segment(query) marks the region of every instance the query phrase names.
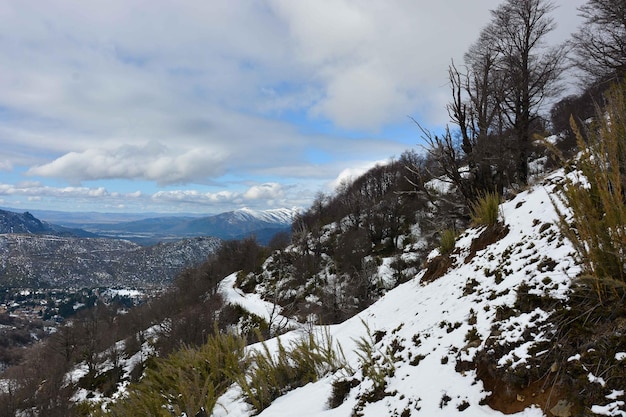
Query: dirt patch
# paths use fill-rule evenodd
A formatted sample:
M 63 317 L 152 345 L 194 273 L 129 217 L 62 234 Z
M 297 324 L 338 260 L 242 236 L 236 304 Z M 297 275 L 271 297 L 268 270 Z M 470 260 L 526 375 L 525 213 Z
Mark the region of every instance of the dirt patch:
M 444 275 L 453 264 L 452 258 L 448 255 L 439 255 L 428 262 L 426 266 L 426 271 L 421 281 L 421 282 L 428 283 L 433 281 L 439 278 Z
M 554 416 L 551 410 L 556 410 L 557 416 L 581 416 L 586 414 L 592 405 L 602 405 L 610 402 L 605 396 L 626 386 L 626 366 L 616 353 L 626 351 L 626 340 L 623 336 L 626 331 L 626 294 L 622 293 L 600 300 L 592 288 L 579 284 L 573 290 L 567 303 L 560 304 L 550 300 L 530 299 L 530 305 L 515 305 L 513 311 L 530 311 L 539 308 L 554 312 L 547 322 L 526 330 L 522 340 L 532 340 L 532 334 L 551 328 L 555 330 L 551 341 L 539 342 L 530 348 L 527 362 L 514 368 L 498 366 L 500 359 L 520 343 L 507 344 L 498 339 L 499 332 L 493 332 L 493 338 L 488 339 L 484 349 L 477 353 L 473 362 L 460 362 L 457 371 L 476 370 L 477 378 L 483 382 L 485 390 L 492 393 L 482 402 L 492 408 L 506 414 L 518 412 L 532 405 L 539 406 L 548 417 Z M 589 374 L 601 377 L 603 382 L 591 381 Z M 528 291 L 522 285 L 518 295 L 525 299 L 524 293 Z M 553 408 L 561 402 L 561 407 Z
M 486 363 L 482 363 L 477 365 L 477 376 L 483 383 L 486 390 L 492 393 L 483 400 L 483 404 L 490 406 L 494 410 L 499 411 L 505 414 L 512 414 L 520 412 L 533 405 L 539 407 L 549 417 L 554 415 L 549 411 L 566 397 L 566 392 L 560 384 L 558 384 L 554 375 L 550 374 L 540 379 L 525 386 L 517 386 L 503 380 L 493 373 L 492 366 Z
M 497 242 L 506 236 L 510 230 L 508 226 L 498 222 L 497 224 L 486 227 L 477 238 L 473 240 L 470 246 L 470 254 L 465 258 L 465 263 L 469 263 L 473 258 L 477 252 L 486 248 L 490 245 Z

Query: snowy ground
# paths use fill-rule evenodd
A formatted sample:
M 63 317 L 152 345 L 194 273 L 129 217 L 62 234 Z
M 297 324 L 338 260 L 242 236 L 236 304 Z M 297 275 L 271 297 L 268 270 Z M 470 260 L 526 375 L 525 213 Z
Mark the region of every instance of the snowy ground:
M 469 416 L 498 416 L 503 414 L 479 403 L 488 395 L 473 371 L 461 373 L 455 370 L 456 361 L 470 360 L 489 338 L 498 306 L 512 306 L 517 296 L 516 288 L 524 282 L 538 293 L 548 294 L 554 298 L 564 298 L 572 279 L 579 271 L 572 256 L 573 250 L 569 242 L 559 238 L 556 214 L 549 196 L 553 186 L 543 185 L 522 193 L 502 206 L 503 220 L 510 230 L 506 236 L 469 259 L 470 245 L 483 229 L 470 229 L 458 239 L 453 264 L 445 275 L 429 283 L 422 283 L 423 271 L 412 280 L 388 292 L 382 299 L 354 318 L 329 328 L 333 337 L 342 347 L 352 368 L 359 369 L 359 358 L 355 351 L 355 341 L 366 333 L 366 325 L 373 331 L 383 331 L 385 336 L 374 346 L 382 352 L 389 352 L 388 348 L 394 345 L 394 376 L 387 379 L 387 391 L 389 395 L 378 401 L 362 405 L 361 415 L 366 416 Z M 368 380 L 352 389 L 342 405 L 334 409 L 328 407 L 332 381 L 342 376 L 338 374 L 329 376 L 284 395 L 259 415 L 263 417 L 278 416 L 328 417 L 351 416 L 358 402 L 359 395 L 368 389 Z M 245 417 L 253 415 L 253 411 L 238 395 L 235 386 L 221 398 L 213 416 Z M 546 312 L 538 310 L 510 318 L 506 323 L 499 322 L 498 326 L 506 331 L 500 338 L 506 340 L 517 340 L 532 322 L 545 318 Z M 250 296 L 244 296 L 232 289 L 232 277 L 224 283 L 226 297 L 258 314 L 269 308 Z M 533 342 L 527 342 L 511 353 L 509 359 L 514 363 L 523 363 L 529 357 L 528 349 Z M 543 416 L 539 408 L 532 407 L 515 415 L 521 416 Z M 289 338 L 296 337 L 293 332 L 282 337 Z M 358 370 L 354 377 L 364 380 Z M 535 334 L 536 341 L 545 335 Z

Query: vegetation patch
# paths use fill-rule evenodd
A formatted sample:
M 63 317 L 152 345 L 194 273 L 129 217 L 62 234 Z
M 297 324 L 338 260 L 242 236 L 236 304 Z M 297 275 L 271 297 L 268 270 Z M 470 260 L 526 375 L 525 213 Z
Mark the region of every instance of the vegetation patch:
M 164 358 L 155 358 L 151 366 L 147 368 L 144 376 L 139 382 L 131 384 L 124 398 L 109 405 L 107 409 L 94 415 L 111 416 L 134 416 L 145 415 L 155 416 L 186 415 L 193 416 L 203 412 L 211 412 L 219 397 L 246 368 L 245 340 L 239 336 L 217 333 L 208 339 L 207 343 L 198 348 L 185 347 Z
M 581 155 L 576 162 L 576 168 L 580 174 L 577 178 L 567 177 L 563 192 L 559 198 L 570 210 L 572 219 L 555 205 L 559 215 L 559 224 L 561 231 L 573 244 L 586 275 L 593 278 L 594 288 L 600 297 L 609 293 L 615 293 L 615 287 L 626 288 L 626 215 L 626 148 L 624 141 L 626 134 L 626 82 L 612 87 L 606 94 L 607 104 L 602 110 L 598 110 L 592 126 L 585 133 L 572 121 L 571 126 L 576 136 Z
M 348 367 L 340 347 L 335 345 L 327 329 L 321 336 L 311 332 L 285 346 L 279 338 L 276 354 L 272 352 L 264 341 L 261 348 L 252 353 L 250 359 L 252 364 L 246 371 L 235 378 L 242 390 L 245 399 L 259 412 L 268 407 L 275 399 L 289 391 L 315 381 L 323 376 Z M 338 398 L 332 401 L 339 401 Z
M 500 206 L 501 200 L 499 194 L 494 192 L 487 192 L 479 196 L 476 201 L 470 204 L 470 214 L 473 225 L 495 226 L 499 221 L 500 217 Z
M 446 255 L 452 252 L 455 246 L 458 235 L 458 232 L 454 229 L 444 229 L 440 234 L 440 241 L 439 250 L 442 255 Z

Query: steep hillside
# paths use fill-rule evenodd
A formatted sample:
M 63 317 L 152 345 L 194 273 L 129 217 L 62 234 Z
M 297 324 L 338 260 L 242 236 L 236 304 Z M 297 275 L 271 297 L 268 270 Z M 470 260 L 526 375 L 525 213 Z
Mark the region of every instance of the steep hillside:
M 563 174 L 558 173 L 501 205 L 497 224 L 469 228 L 457 238 L 453 248 L 442 254 L 439 249 L 430 253 L 422 269 L 414 270 L 407 281 L 388 291 L 371 306 L 340 324 L 319 327 L 313 323 L 320 316 L 292 317 L 288 308 L 274 304 L 269 288 L 281 281 L 262 282 L 273 275 L 277 254 L 299 250 L 293 245 L 267 259 L 254 287 L 258 292 L 243 292 L 239 285 L 242 275 L 235 272 L 222 281 L 219 292 L 231 309 L 245 311 L 236 327 L 241 331 L 260 322 L 269 327 L 269 334 L 286 332 L 261 344 L 253 344 L 235 356 L 241 367 L 248 367 L 243 380 L 228 372 L 236 380 L 214 401 L 191 393 L 198 372 L 194 361 L 212 360 L 209 351 L 219 338 L 197 350 L 180 350 L 177 357 L 159 362 L 160 372 L 171 372 L 172 383 L 165 386 L 169 393 L 152 401 L 166 401 L 179 411 L 179 393 L 186 392 L 187 410 L 212 409 L 212 416 L 383 416 L 519 415 L 532 416 L 625 415 L 626 357 L 626 311 L 622 304 L 594 303 L 593 291 L 575 279 L 580 272 L 571 243 L 561 235 L 552 199 Z M 137 386 L 128 384 L 138 357 L 153 354 L 148 340 L 137 354 L 119 357 L 123 382 L 112 395 L 95 388 L 79 390 L 73 401 L 114 406 L 109 397 L 130 395 L 132 406 L 115 410 L 141 410 L 148 384 L 161 383 L 149 376 Z M 388 266 L 392 258 L 382 258 L 375 268 L 375 276 L 382 281 L 394 282 L 394 271 Z M 71 372 L 71 378 L 84 379 L 88 373 L 84 363 Z M 418 245 L 405 245 L 404 257 L 418 256 Z M 99 373 L 111 368 L 105 361 Z M 125 351 L 124 341 L 117 350 Z
M 502 222 L 499 226 L 471 228 L 460 236 L 451 255 L 443 256 L 436 251 L 430 255 L 428 266 L 440 267 L 424 269 L 408 282 L 390 291 L 379 301 L 355 317 L 330 328 L 330 334 L 345 353 L 350 370 L 345 369 L 290 392 L 263 411 L 260 416 L 298 415 L 303 416 L 408 416 L 501 415 L 493 409 L 522 416 L 562 415 L 560 409 L 569 408 L 579 414 L 586 404 L 565 386 L 563 375 L 569 365 L 576 364 L 585 351 L 567 357 L 559 355 L 556 335 L 560 330 L 551 319 L 558 310 L 570 302 L 572 280 L 580 271 L 572 256 L 573 248 L 561 237 L 556 224 L 557 218 L 549 196 L 554 191 L 549 179 L 546 184 L 521 194 L 501 206 Z M 594 406 L 618 410 L 624 393 L 600 378 L 599 372 L 612 366 L 625 366 L 626 345 L 622 351 L 607 355 L 603 369 L 589 369 L 587 383 L 602 389 L 606 396 Z M 238 386 L 223 396 L 214 416 L 249 416 L 253 414 L 248 403 L 238 397 Z M 359 339 L 371 342 L 372 355 L 364 356 L 358 345 Z M 338 407 L 330 409 L 329 402 L 342 386 L 345 400 L 332 400 Z M 296 339 L 303 330 L 297 330 L 280 337 L 285 341 Z M 381 378 L 374 370 L 385 372 Z
M 126 285 L 167 285 L 182 269 L 199 265 L 220 245 L 220 239 L 209 237 L 200 237 L 146 247 L 124 240 L 97 238 L 80 238 L 23 234 L 0 234 L 0 286 L 35 287 L 39 286 L 68 287 L 88 287 Z

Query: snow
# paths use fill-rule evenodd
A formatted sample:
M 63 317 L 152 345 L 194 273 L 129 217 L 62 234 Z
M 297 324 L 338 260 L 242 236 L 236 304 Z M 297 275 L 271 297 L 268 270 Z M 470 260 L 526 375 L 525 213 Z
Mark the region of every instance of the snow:
M 613 400 L 613 402 L 602 406 L 598 405 L 592 406 L 591 411 L 596 414 L 601 415 L 621 417 L 626 417 L 626 411 L 624 411 L 625 401 L 617 399 L 624 396 L 624 390 L 614 390 L 605 397 L 609 400 Z
M 603 378 L 599 377 L 596 376 L 591 373 L 588 374 L 588 379 L 590 383 L 597 383 L 604 387 L 606 384 L 605 380 Z
M 495 325 L 502 331 L 501 341 L 521 341 L 524 331 L 547 317 L 547 313 L 538 309 L 501 322 L 494 321 L 498 306 L 512 306 L 517 296 L 515 289 L 525 282 L 537 294 L 545 293 L 555 298 L 565 298 L 571 280 L 580 270 L 572 257 L 573 249 L 568 241 L 558 238 L 557 217 L 550 196 L 554 190 L 549 180 L 544 186 L 536 186 L 502 205 L 502 215 L 510 231 L 504 238 L 467 260 L 470 244 L 484 229 L 470 229 L 458 238 L 453 265 L 445 275 L 430 283 L 421 283 L 424 272 L 420 272 L 411 280 L 391 290 L 376 303 L 358 315 L 340 324 L 327 327 L 330 334 L 342 348 L 350 367 L 359 369 L 356 341 L 366 333 L 365 322 L 372 331 L 384 331 L 384 338 L 375 347 L 382 353 L 393 343 L 403 347 L 395 353 L 394 375 L 387 378 L 386 392 L 391 394 L 378 401 L 363 404 L 360 412 L 364 417 L 400 415 L 407 409 L 411 416 L 499 416 L 504 415 L 480 403 L 488 394 L 473 371 L 457 372 L 455 366 L 458 360 L 471 360 L 480 346 L 484 346 Z M 286 394 L 260 413 L 261 417 L 297 416 L 318 417 L 350 416 L 358 403 L 358 395 L 367 391 L 369 382 L 357 371 L 361 384 L 352 389 L 342 405 L 334 409 L 327 407 L 333 383 L 341 374 L 328 376 Z M 267 319 L 271 306 L 254 294 L 243 294 L 233 287 L 235 274 L 224 279 L 222 287 L 226 298 Z M 238 396 L 238 387 L 232 387 L 221 399 L 212 416 L 248 417 L 255 412 Z M 524 342 L 511 353 L 508 362 L 519 364 L 529 359 L 532 342 Z M 527 417 L 544 415 L 539 408 L 531 407 L 514 415 Z M 378 273 L 390 275 L 392 271 L 385 260 Z M 542 261 L 554 261 L 554 268 L 542 267 Z M 473 333 L 478 338 L 472 346 L 466 338 Z M 297 337 L 298 329 L 280 337 L 288 338 Z M 501 281 L 494 280 L 493 271 L 501 271 Z M 540 341 L 546 337 L 540 332 L 534 335 Z M 471 279 L 473 292 L 466 288 Z
M 112 289 L 107 289 L 104 294 L 108 295 L 112 298 L 116 296 L 122 297 L 135 298 L 141 297 L 143 294 L 143 292 L 139 290 L 133 289 L 121 288 L 123 289 L 116 289 L 110 288 Z
M 106 357 L 114 348 L 119 356 L 119 364 L 122 369 L 121 383 L 111 398 L 105 397 L 99 392 L 90 391 L 83 388 L 79 388 L 71 399 L 76 402 L 81 402 L 88 401 L 96 403 L 101 402 L 104 407 L 109 401 L 119 399 L 125 395 L 126 389 L 129 384 L 131 373 L 136 366 L 151 356 L 155 355 L 155 351 L 153 347 L 153 340 L 161 330 L 161 325 L 154 325 L 144 330 L 142 335 L 145 340 L 138 351 L 129 357 L 125 357 L 125 341 L 119 341 L 108 350 L 99 354 L 100 357 Z M 85 362 L 81 362 L 66 374 L 64 380 L 65 384 L 77 383 L 82 378 L 88 374 L 88 367 Z M 108 360 L 98 365 L 98 372 L 105 372 L 113 367 L 112 361 Z
M 236 288 L 235 283 L 236 283 L 237 273 L 233 273 L 221 281 L 219 290 L 224 298 L 225 302 L 232 304 L 243 306 L 249 312 L 263 318 L 269 324 L 271 328 L 283 328 L 288 324 L 292 322 L 289 318 L 285 317 L 280 314 L 281 308 L 277 305 L 263 300 L 259 294 L 255 293 L 246 293 Z
M 241 220 L 247 220 L 251 218 L 271 223 L 276 223 L 288 225 L 291 225 L 296 215 L 302 211 L 302 209 L 297 207 L 289 208 L 272 209 L 261 211 L 259 211 L 247 208 L 242 208 L 234 211 L 235 217 Z

